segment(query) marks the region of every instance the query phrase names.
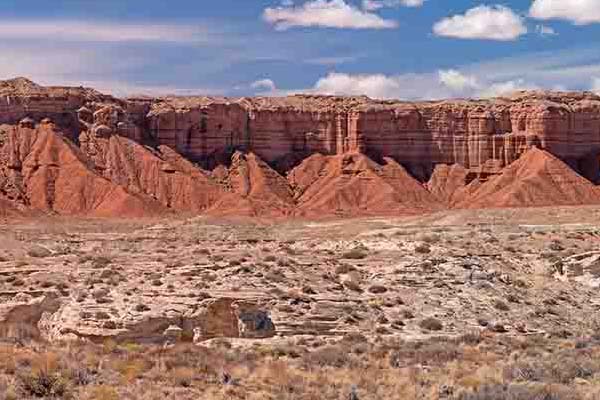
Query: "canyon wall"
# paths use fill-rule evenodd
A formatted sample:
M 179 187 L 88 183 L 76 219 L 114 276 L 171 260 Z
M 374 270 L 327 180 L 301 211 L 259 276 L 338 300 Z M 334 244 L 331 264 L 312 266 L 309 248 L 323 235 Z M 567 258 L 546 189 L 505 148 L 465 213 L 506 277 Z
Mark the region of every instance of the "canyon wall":
M 230 148 L 236 148 L 254 152 L 270 164 L 295 154 L 305 155 L 316 153 L 331 155 L 353 152 L 365 153 L 377 159 L 389 157 L 408 167 L 411 173 L 422 180 L 427 179 L 437 164 L 458 164 L 479 175 L 496 174 L 534 145 L 559 157 L 592 180 L 597 180 L 599 171 L 597 157 L 600 150 L 600 97 L 591 94 L 522 92 L 511 98 L 475 101 L 448 101 L 415 103 L 397 102 L 379 102 L 364 98 L 346 98 L 319 96 L 297 96 L 275 99 L 213 99 L 200 104 L 200 100 L 160 100 L 153 104 L 149 117 L 151 134 L 160 143 L 170 146 L 199 161 Z
M 599 178 L 598 155 L 600 151 L 600 97 L 590 93 L 521 92 L 507 98 L 426 102 L 377 101 L 364 97 L 341 97 L 300 95 L 278 98 L 222 98 L 210 97 L 118 99 L 85 88 L 45 88 L 23 79 L 0 82 L 0 124 L 35 123 L 46 117 L 73 133 L 74 142 L 78 142 L 78 131 L 98 137 L 108 137 L 115 134 L 155 147 L 162 145 L 167 146 L 206 169 L 215 168 L 222 154 L 230 154 L 235 150 L 251 151 L 272 165 L 285 165 L 285 160 L 317 153 L 332 155 L 361 151 L 375 159 L 392 158 L 406 167 L 412 175 L 422 180 L 428 179 L 437 164 L 459 164 L 477 176 L 493 175 L 512 162 L 533 145 L 552 153 L 595 182 Z

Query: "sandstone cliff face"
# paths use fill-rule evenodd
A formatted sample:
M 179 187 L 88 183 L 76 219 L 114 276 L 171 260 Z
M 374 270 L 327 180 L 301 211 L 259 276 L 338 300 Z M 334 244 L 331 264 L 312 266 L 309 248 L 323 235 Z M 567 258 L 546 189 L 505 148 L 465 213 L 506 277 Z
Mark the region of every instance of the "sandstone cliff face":
M 343 215 L 410 212 L 482 203 L 473 197 L 480 187 L 501 174 L 534 147 L 553 155 L 590 181 L 600 181 L 600 97 L 589 93 L 521 92 L 509 98 L 426 102 L 375 101 L 365 97 L 342 97 L 303 95 L 278 98 L 222 98 L 210 97 L 117 99 L 86 88 L 42 87 L 22 78 L 0 82 L 0 197 L 7 202 L 39 210 L 73 214 L 100 214 L 114 210 L 117 195 L 125 205 L 139 202 L 138 210 L 172 210 L 196 213 L 291 216 Z M 586 203 L 600 201 L 596 192 L 584 197 Z M 569 195 L 561 203 L 582 203 Z M 555 172 L 564 175 L 566 170 L 558 167 Z M 512 174 L 513 179 L 521 179 L 523 174 Z M 102 203 L 112 196 L 111 205 Z M 548 174 L 539 174 L 538 178 L 548 178 Z
M 86 88 L 45 88 L 23 79 L 0 82 L 0 123 L 14 124 L 27 117 L 37 122 L 46 117 L 63 128 L 77 125 L 80 130 L 107 137 L 114 133 L 146 144 L 167 146 L 210 169 L 218 165 L 220 154 L 238 149 L 251 151 L 269 163 L 300 153 L 304 155 L 318 153 L 329 155 L 358 152 L 379 157 L 392 157 L 420 178 L 428 177 L 436 164 L 459 164 L 470 170 L 494 174 L 518 158 L 528 148 L 535 145 L 566 161 L 572 166 L 584 169 L 585 175 L 598 175 L 588 163 L 600 150 L 600 97 L 589 93 L 565 93 L 521 92 L 510 98 L 500 98 L 491 100 L 420 102 L 375 101 L 365 97 L 341 97 L 300 95 L 281 98 L 220 98 L 204 97 L 119 100 Z
M 212 158 L 217 157 L 222 152 L 241 147 L 247 148 L 250 140 L 247 123 L 248 115 L 238 104 L 231 103 L 224 99 L 197 98 L 186 101 L 175 98 L 155 103 L 147 115 L 146 121 L 150 138 L 162 145 L 165 145 L 194 160 L 203 161 L 205 165 L 214 166 L 215 164 Z
M 536 145 L 567 161 L 571 166 L 579 168 L 591 179 L 598 178 L 597 165 L 589 166 L 590 156 L 593 160 L 600 147 L 600 97 L 590 94 L 569 94 L 557 95 L 532 92 L 519 94 L 514 97 L 484 101 L 449 101 L 422 103 L 379 102 L 364 98 L 341 98 L 318 96 L 295 96 L 277 99 L 209 100 L 205 99 L 161 100 L 153 106 L 151 122 L 153 136 L 161 143 L 175 148 L 192 157 L 203 159 L 207 156 L 231 148 L 249 149 L 268 162 L 274 162 L 295 153 L 308 154 L 319 153 L 331 155 L 349 152 L 361 152 L 378 157 L 390 157 L 407 166 L 412 174 L 423 180 L 428 178 L 436 164 L 459 164 L 470 170 L 483 174 L 496 174 L 505 166 L 514 161 L 530 147 Z

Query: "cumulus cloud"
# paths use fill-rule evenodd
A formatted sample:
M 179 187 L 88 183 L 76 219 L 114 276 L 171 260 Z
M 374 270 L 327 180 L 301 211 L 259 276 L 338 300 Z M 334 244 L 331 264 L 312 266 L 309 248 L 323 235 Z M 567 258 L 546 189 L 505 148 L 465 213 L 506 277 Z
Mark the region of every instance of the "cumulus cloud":
M 455 70 L 441 70 L 434 73 L 421 73 L 392 75 L 376 74 L 360 74 L 330 73 L 324 77 L 320 78 L 312 88 L 304 90 L 289 91 L 285 93 L 306 93 L 330 95 L 364 95 L 378 99 L 392 99 L 425 100 L 462 97 L 485 98 L 507 95 L 520 90 L 533 90 L 539 87 L 521 78 L 510 80 L 488 81 L 485 77 L 471 75 Z M 434 79 L 437 74 L 438 80 Z
M 442 70 L 438 71 L 439 81 L 444 85 L 450 89 L 457 92 L 463 92 L 474 89 L 478 89 L 480 86 L 476 77 L 472 76 L 466 75 L 456 70 L 450 69 L 452 70 Z
M 479 77 L 455 70 L 440 70 L 438 73 L 440 83 L 452 91 L 452 93 L 460 96 L 469 97 L 487 98 L 507 95 L 522 90 L 535 90 L 540 88 L 536 85 L 528 82 L 522 78 L 504 81 L 490 81 L 483 77 Z
M 381 74 L 365 75 L 353 75 L 342 73 L 331 73 L 324 77 L 318 80 L 312 91 L 316 93 L 332 95 L 366 95 L 376 98 L 391 98 L 397 95 L 401 90 L 401 81 L 398 77 L 388 76 Z
M 11 39 L 56 40 L 74 42 L 196 42 L 209 40 L 208 31 L 197 26 L 158 24 L 150 23 L 128 24 L 94 21 L 56 20 L 49 21 L 35 20 L 18 20 L 6 19 L 0 21 L 0 39 Z
M 375 11 L 384 8 L 393 8 L 401 6 L 412 7 L 419 7 L 424 4 L 425 0 L 363 0 L 362 5 L 362 9 L 370 11 Z
M 523 90 L 535 90 L 539 89 L 539 86 L 525 81 L 524 79 L 517 79 L 504 82 L 499 82 L 493 83 L 478 93 L 478 97 L 486 98 L 487 97 L 496 97 L 501 96 L 508 95 L 515 92 Z
M 529 13 L 531 17 L 543 20 L 556 19 L 566 20 L 579 25 L 595 23 L 600 23 L 600 1 L 596 0 L 534 0 Z
M 253 95 L 260 96 L 279 97 L 286 96 L 303 91 L 283 90 L 279 89 L 274 81 L 270 79 L 262 79 L 254 82 L 250 83 L 249 87 L 253 90 Z M 239 88 L 243 90 L 243 87 Z
M 254 82 L 250 85 L 252 89 L 256 89 L 262 92 L 263 91 L 269 92 L 274 91 L 276 90 L 276 86 L 273 80 L 269 79 L 261 79 L 263 80 L 258 80 Z
M 384 19 L 378 15 L 373 13 L 368 10 L 362 10 L 342 0 L 311 0 L 300 6 L 291 5 L 265 9 L 263 13 L 263 19 L 274 26 L 278 30 L 286 30 L 295 27 L 319 27 L 353 29 L 388 29 L 395 28 L 399 25 L 396 21 Z
M 436 23 L 433 28 L 434 33 L 438 36 L 451 37 L 465 39 L 480 39 L 504 41 L 509 41 L 514 40 L 527 33 L 527 28 L 522 17 L 518 15 L 509 8 L 501 5 L 491 6 L 482 5 L 466 11 L 464 15 L 456 15 L 442 19 Z

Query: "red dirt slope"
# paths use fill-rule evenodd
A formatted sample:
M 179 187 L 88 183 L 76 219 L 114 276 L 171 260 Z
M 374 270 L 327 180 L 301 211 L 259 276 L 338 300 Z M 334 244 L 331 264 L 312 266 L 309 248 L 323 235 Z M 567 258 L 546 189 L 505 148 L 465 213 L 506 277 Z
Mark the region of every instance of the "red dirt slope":
M 547 152 L 536 148 L 531 148 L 516 161 L 505 168 L 501 174 L 483 183 L 469 196 L 460 202 L 456 207 L 473 208 L 530 207 L 543 206 L 600 204 L 600 190 L 590 182 L 578 174 L 562 161 Z
M 232 155 L 231 166 L 225 171 L 221 171 L 223 182 L 228 185 L 231 191 L 213 206 L 209 213 L 215 215 L 260 216 L 286 216 L 290 215 L 294 206 L 293 193 L 286 180 L 256 155 L 251 153 L 247 154 L 237 152 Z
M 82 134 L 80 138 L 82 148 L 94 162 L 97 171 L 114 183 L 122 186 L 132 193 L 140 193 L 150 197 L 161 203 L 165 207 L 179 211 L 187 211 L 197 213 L 203 212 L 210 208 L 216 201 L 225 195 L 225 191 L 203 171 L 195 166 L 169 147 L 161 146 L 156 150 L 143 146 L 132 140 L 118 136 L 112 136 L 108 138 L 95 138 Z
M 444 164 L 438 164 L 435 168 L 427 184 L 428 190 L 439 200 L 449 206 L 451 206 L 463 199 L 466 194 L 466 191 L 468 170 L 459 164 L 450 165 Z
M 13 190 L 22 193 L 24 205 L 36 210 L 59 213 L 63 215 L 136 217 L 152 215 L 165 211 L 159 204 L 150 199 L 130 194 L 123 188 L 98 175 L 91 170 L 80 150 L 56 132 L 51 124 L 42 124 L 37 129 L 13 128 L 8 132 L 8 142 L 3 146 L 2 154 L 10 161 L 1 167 L 4 171 L 3 175 Z
M 385 159 L 385 165 L 380 165 L 361 154 L 350 154 L 335 156 L 325 156 L 317 154 L 310 157 L 289 173 L 288 180 L 295 189 L 298 203 L 297 215 L 315 217 L 334 214 L 342 215 L 385 215 L 418 212 L 440 208 L 440 204 L 420 183 L 410 176 L 402 166 L 390 159 Z

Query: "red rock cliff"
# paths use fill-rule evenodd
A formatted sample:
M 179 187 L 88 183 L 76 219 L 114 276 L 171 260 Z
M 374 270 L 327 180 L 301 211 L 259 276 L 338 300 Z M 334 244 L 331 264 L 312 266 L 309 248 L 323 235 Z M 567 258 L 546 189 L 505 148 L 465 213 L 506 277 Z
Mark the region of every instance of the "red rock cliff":
M 469 169 L 494 172 L 513 161 L 533 144 L 573 164 L 595 154 L 600 146 L 600 97 L 589 93 L 521 92 L 510 98 L 425 102 L 376 101 L 365 97 L 341 97 L 300 95 L 281 98 L 224 98 L 202 97 L 119 100 L 85 88 L 42 87 L 22 78 L 0 83 L 0 123 L 15 123 L 27 117 L 39 120 L 48 117 L 58 124 L 73 126 L 77 122 L 79 129 L 106 136 L 116 133 L 139 141 L 168 146 L 193 159 L 205 160 L 225 150 L 244 149 L 253 151 L 267 161 L 272 162 L 296 152 L 334 154 L 357 151 L 383 157 L 387 156 L 409 166 L 415 174 L 422 168 L 431 170 L 434 164 L 459 164 Z

